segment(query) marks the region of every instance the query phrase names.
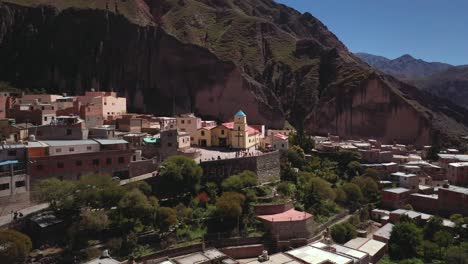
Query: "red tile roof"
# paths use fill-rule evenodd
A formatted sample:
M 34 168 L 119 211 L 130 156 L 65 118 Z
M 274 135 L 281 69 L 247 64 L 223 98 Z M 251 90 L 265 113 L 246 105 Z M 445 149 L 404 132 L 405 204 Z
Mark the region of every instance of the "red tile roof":
M 271 215 L 266 215 L 256 216 L 264 220 L 271 222 L 281 222 L 296 221 L 300 221 L 308 219 L 313 216 L 311 214 L 304 212 L 298 211 L 294 209 L 290 209 L 290 210 L 277 214 Z
M 282 134 L 276 133 L 278 134 L 274 134 L 273 136 L 283 140 L 287 140 L 288 138 L 288 136 Z
M 248 126 L 248 135 L 250 136 L 258 134 L 260 134 L 260 131 L 259 131 L 251 126 Z M 234 122 L 226 122 L 228 123 L 223 123 L 222 125 L 229 129 L 233 130 L 234 128 Z

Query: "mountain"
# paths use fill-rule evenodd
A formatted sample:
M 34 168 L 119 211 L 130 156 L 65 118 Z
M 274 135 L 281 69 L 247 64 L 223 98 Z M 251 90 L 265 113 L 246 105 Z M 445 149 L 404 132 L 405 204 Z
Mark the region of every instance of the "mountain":
M 453 67 L 452 65 L 438 62 L 427 62 L 420 59 L 416 59 L 410 55 L 407 54 L 393 60 L 380 56 L 373 55 L 365 53 L 356 53 L 355 55 L 360 58 L 371 66 L 387 74 L 389 74 L 401 79 L 407 79 L 422 78 L 427 77 L 440 72 L 444 71 Z
M 447 99 L 455 103 L 464 108 L 468 108 L 468 66 L 460 66 L 458 67 L 454 67 L 447 70 L 430 76 L 426 78 L 422 78 L 418 79 L 408 80 L 408 82 L 418 87 L 436 95 Z
M 405 143 L 430 144 L 434 131 L 440 131 L 447 139 L 456 140 L 462 135 L 468 134 L 468 111 L 417 89 L 390 76 L 377 72 L 350 52 L 328 28 L 309 13 L 302 13 L 271 0 L 37 0 L 1 0 L 0 6 L 0 79 L 21 88 L 45 88 L 52 92 L 80 93 L 92 87 L 103 90 L 111 89 L 128 98 L 129 109 L 162 115 L 192 111 L 200 115 L 226 121 L 239 109 L 244 109 L 250 123 L 263 123 L 270 127 L 281 128 L 287 120 L 297 128 L 320 134 L 330 133 L 349 138 L 375 138 L 389 143 L 395 140 Z

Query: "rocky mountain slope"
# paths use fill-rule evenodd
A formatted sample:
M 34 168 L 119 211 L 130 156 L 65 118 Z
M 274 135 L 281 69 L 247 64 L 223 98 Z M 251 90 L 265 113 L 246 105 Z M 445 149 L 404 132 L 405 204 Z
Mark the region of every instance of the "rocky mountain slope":
M 308 13 L 303 14 L 271 0 L 82 0 L 1 0 L 0 6 L 0 79 L 20 87 L 45 88 L 55 92 L 79 93 L 91 87 L 104 90 L 113 89 L 128 98 L 131 109 L 161 114 L 169 114 L 193 111 L 201 115 L 227 120 L 241 107 L 248 115 L 250 123 L 262 122 L 271 127 L 281 127 L 287 119 L 296 127 L 317 133 L 331 133 L 352 138 L 374 137 L 385 142 L 397 141 L 421 144 L 429 143 L 434 129 L 453 139 L 467 133 L 468 112 L 374 70 L 355 56 L 318 20 Z
M 408 82 L 418 87 L 436 95 L 447 99 L 459 105 L 460 106 L 468 109 L 468 67 L 464 66 L 456 67 L 450 69 L 430 76 L 426 78 L 422 78 L 410 80 Z
M 365 53 L 356 53 L 354 54 L 360 58 L 371 66 L 387 74 L 389 74 L 401 79 L 407 79 L 422 78 L 427 77 L 440 72 L 444 71 L 453 67 L 452 65 L 438 62 L 427 62 L 423 60 L 415 58 L 407 54 L 392 60 L 384 57 Z

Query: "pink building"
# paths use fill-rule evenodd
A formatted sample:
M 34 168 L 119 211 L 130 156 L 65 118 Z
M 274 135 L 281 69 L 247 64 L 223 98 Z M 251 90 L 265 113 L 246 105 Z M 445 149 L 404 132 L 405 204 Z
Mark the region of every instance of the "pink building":
M 82 116 L 85 120 L 88 127 L 95 127 L 102 126 L 105 120 L 113 120 L 119 117 L 127 111 L 126 104 L 126 97 L 117 97 L 117 92 L 105 92 L 97 91 L 91 90 L 93 91 L 87 91 L 84 96 L 79 96 L 78 99 L 81 105 L 82 111 Z

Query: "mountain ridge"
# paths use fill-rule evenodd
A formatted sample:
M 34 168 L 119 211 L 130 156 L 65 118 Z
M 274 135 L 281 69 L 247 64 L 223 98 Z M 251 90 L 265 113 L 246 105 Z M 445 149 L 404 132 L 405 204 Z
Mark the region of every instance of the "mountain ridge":
M 468 115 L 466 111 L 451 105 L 443 100 L 433 100 L 430 94 L 420 93 L 391 77 L 378 73 L 350 52 L 337 37 L 309 13 L 302 14 L 290 8 L 269 0 L 244 1 L 240 0 L 171 0 L 125 1 L 105 1 L 118 5 L 111 12 L 102 4 L 95 6 L 95 1 L 83 0 L 75 2 L 78 6 L 62 8 L 64 0 L 40 0 L 44 5 L 31 4 L 26 0 L 8 0 L 0 2 L 0 56 L 5 59 L 0 64 L 0 78 L 20 87 L 47 87 L 51 91 L 75 94 L 91 87 L 98 89 L 113 89 L 126 96 L 131 110 L 162 114 L 171 114 L 192 111 L 204 116 L 211 116 L 220 120 L 228 120 L 240 108 L 247 112 L 252 123 L 264 123 L 271 127 L 282 127 L 286 119 L 299 129 L 322 134 L 331 133 L 350 138 L 372 137 L 387 142 L 397 141 L 421 145 L 430 143 L 433 131 L 437 130 L 454 140 L 467 133 Z M 446 124 L 455 124 L 449 130 Z

